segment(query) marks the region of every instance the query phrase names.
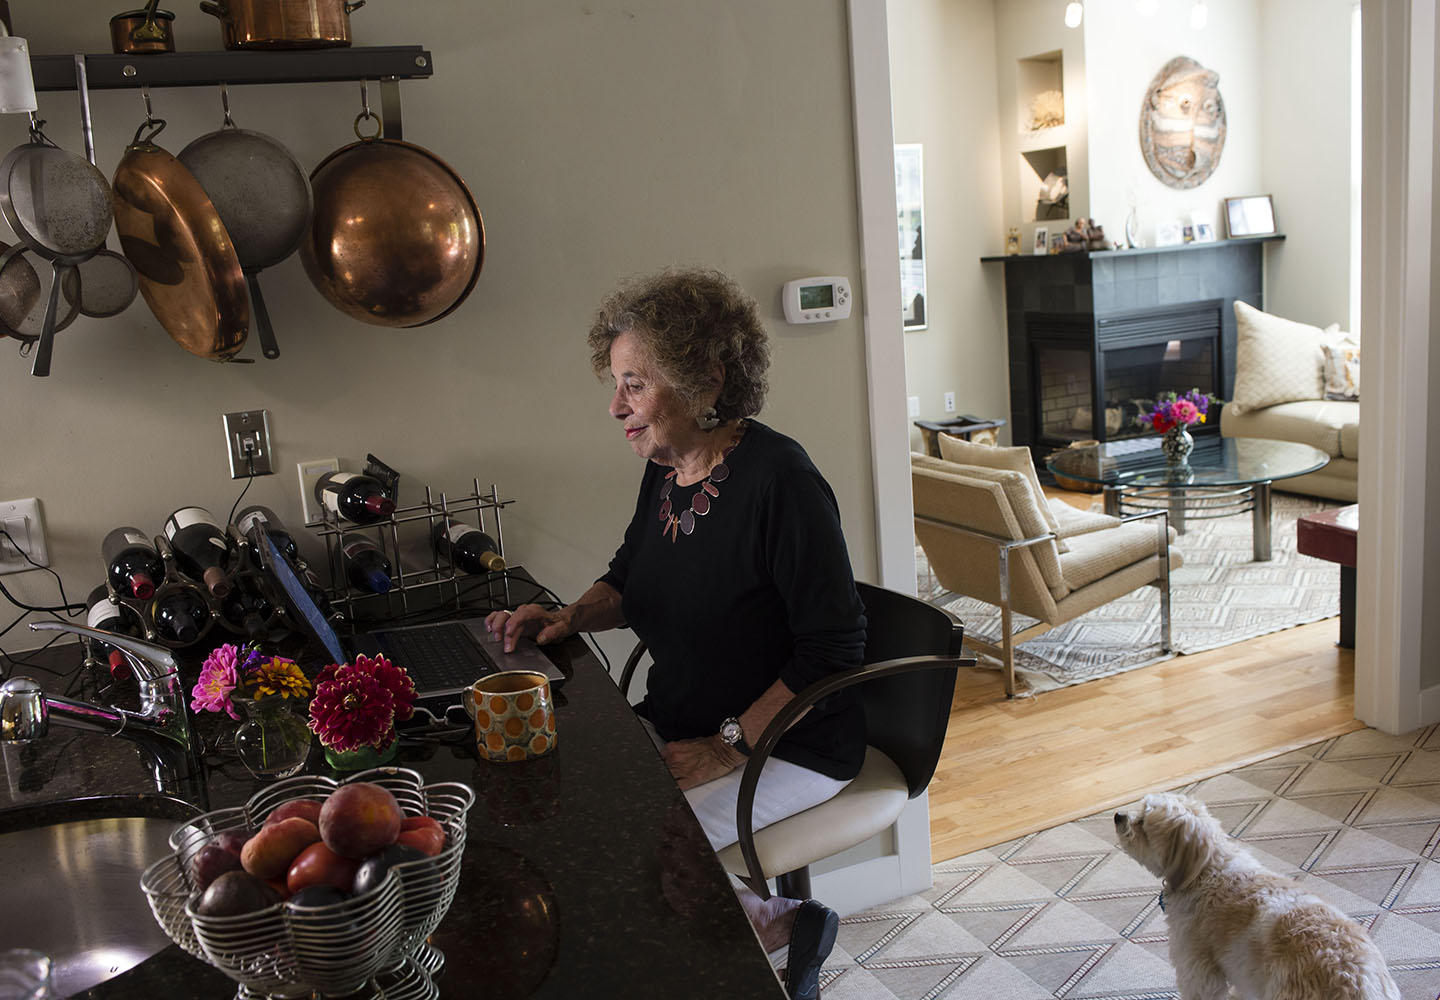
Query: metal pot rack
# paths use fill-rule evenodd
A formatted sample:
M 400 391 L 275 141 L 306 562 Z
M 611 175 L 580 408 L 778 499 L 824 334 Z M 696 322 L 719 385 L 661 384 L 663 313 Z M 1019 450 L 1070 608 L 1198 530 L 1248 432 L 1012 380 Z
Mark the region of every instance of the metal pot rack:
M 386 138 L 403 139 L 399 89 L 400 80 L 426 79 L 434 75 L 431 52 L 419 45 L 352 47 L 293 50 L 233 50 L 137 54 L 33 55 L 31 61 L 36 91 L 65 91 L 77 89 L 75 59 L 83 57 L 90 89 L 131 89 L 139 87 L 195 87 L 228 85 L 379 81 L 381 93 L 381 117 Z
M 434 526 L 446 519 L 470 520 L 495 540 L 499 556 L 505 556 L 501 511 L 515 500 L 499 498 L 498 487 L 492 483 L 487 493 L 482 493 L 478 478 L 472 480 L 472 491 L 454 500 L 442 492 L 437 498 L 428 485 L 424 490 L 424 503 L 398 508 L 382 521 L 364 525 L 346 521 L 327 510 L 322 523 L 311 526 L 325 540 L 332 584 L 328 597 L 347 619 L 354 621 L 359 602 L 367 616 L 394 618 L 411 612 L 411 597 L 426 591 L 438 592 L 439 600 L 427 599 L 421 607 L 428 609 L 447 603 L 459 610 L 479 592 L 492 603 L 509 603 L 509 577 L 502 571 L 480 575 L 464 573 L 435 551 L 431 542 Z M 359 536 L 375 538 L 392 563 L 392 589 L 387 595 L 377 595 L 349 586 L 342 550 L 347 540 Z M 419 570 L 405 568 L 400 555 L 401 530 L 411 539 L 417 537 L 416 527 L 424 527 L 423 547 L 431 553 L 431 565 Z M 487 512 L 494 525 L 487 528 Z

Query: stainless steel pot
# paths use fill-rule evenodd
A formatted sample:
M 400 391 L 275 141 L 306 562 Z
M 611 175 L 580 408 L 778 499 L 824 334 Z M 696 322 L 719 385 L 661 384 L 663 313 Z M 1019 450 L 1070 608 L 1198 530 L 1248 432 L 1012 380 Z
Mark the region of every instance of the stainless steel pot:
M 229 49 L 260 49 L 345 47 L 351 44 L 349 15 L 364 5 L 365 0 L 202 0 L 199 9 L 220 19 L 224 48 Z

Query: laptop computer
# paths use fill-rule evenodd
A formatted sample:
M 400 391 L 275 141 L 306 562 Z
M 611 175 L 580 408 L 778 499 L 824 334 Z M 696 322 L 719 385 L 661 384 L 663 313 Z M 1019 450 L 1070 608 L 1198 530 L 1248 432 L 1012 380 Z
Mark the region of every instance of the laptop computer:
M 563 673 L 533 640 L 524 637 L 510 653 L 484 629 L 484 617 L 470 617 L 428 624 L 379 628 L 342 639 L 326 619 L 271 539 L 256 525 L 251 538 L 261 553 L 262 568 L 280 585 L 294 618 L 336 663 L 351 662 L 357 654 L 372 656 L 381 654 L 406 670 L 416 687 L 417 699 L 436 705 L 460 703 L 462 691 L 482 676 L 501 670 L 530 670 L 545 674 L 553 683 L 564 679 Z

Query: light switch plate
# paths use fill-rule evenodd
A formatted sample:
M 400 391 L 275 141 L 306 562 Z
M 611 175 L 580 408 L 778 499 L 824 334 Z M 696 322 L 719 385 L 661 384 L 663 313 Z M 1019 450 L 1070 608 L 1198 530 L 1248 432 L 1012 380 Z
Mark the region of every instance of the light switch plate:
M 268 423 L 268 409 L 223 413 L 230 473 L 230 478 L 235 479 L 268 474 L 272 474 L 274 470 Z
M 11 543 L 10 538 L 33 562 L 43 566 L 49 566 L 48 551 L 39 499 L 31 498 L 0 503 L 0 525 L 11 538 L 0 535 L 0 575 L 36 569 Z
M 327 472 L 339 471 L 339 463 L 337 458 L 326 458 L 297 463 L 303 513 L 306 526 L 323 522 L 321 508 L 314 495 L 315 482 Z

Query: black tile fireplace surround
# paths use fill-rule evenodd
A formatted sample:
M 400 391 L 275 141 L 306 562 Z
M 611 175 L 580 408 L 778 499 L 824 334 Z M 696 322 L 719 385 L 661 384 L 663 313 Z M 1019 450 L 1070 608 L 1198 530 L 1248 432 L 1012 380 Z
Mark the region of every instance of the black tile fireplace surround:
M 1234 387 L 1235 326 L 1233 303 L 1237 298 L 1262 309 L 1264 245 L 1283 236 L 1154 249 L 985 257 L 983 261 L 1004 263 L 1010 373 L 1012 442 L 1029 446 L 1040 456 L 1077 440 L 1108 441 L 1148 433 L 1135 418 L 1160 391 L 1197 388 L 1228 399 Z M 1211 421 L 1205 429 L 1218 434 L 1218 421 Z

